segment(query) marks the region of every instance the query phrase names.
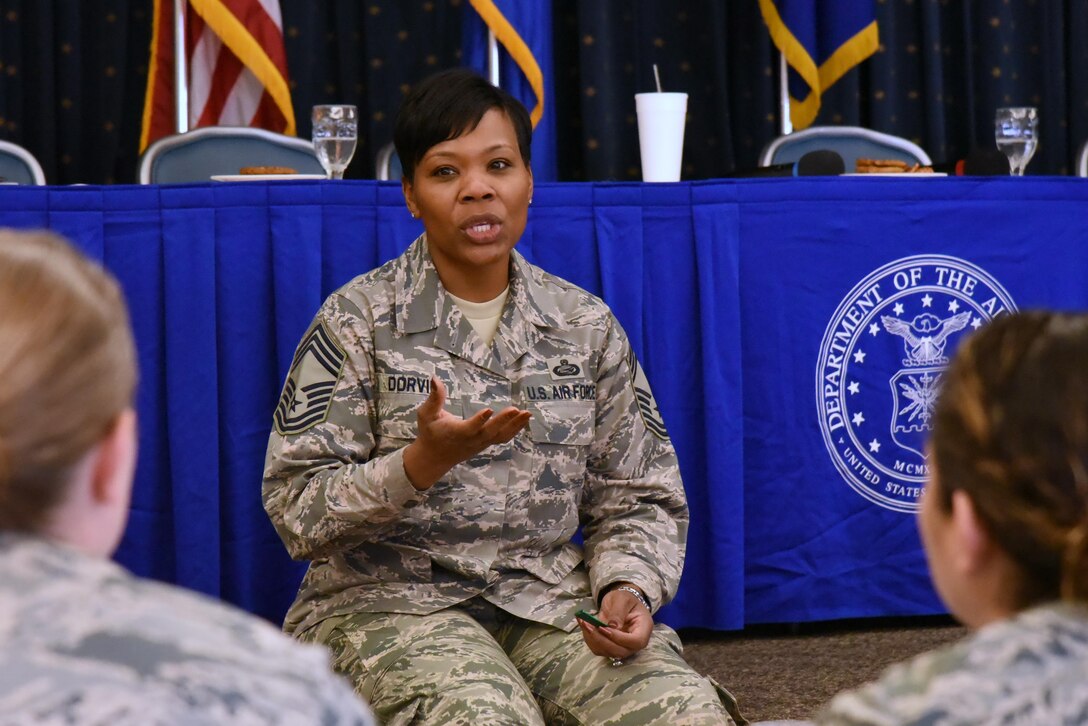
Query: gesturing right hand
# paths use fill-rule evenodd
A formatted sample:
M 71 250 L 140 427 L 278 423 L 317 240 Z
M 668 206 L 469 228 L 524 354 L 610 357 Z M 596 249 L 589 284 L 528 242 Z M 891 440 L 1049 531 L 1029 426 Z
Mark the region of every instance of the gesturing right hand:
M 405 471 L 412 485 L 419 490 L 427 490 L 453 467 L 492 445 L 508 442 L 529 423 L 530 413 L 512 406 L 504 409 L 497 414 L 490 408 L 483 409 L 468 419 L 462 419 L 446 411 L 443 407 L 447 393 L 444 384 L 436 377 L 432 375 L 430 395 L 417 409 L 418 434 L 416 439 L 405 448 L 403 458 Z

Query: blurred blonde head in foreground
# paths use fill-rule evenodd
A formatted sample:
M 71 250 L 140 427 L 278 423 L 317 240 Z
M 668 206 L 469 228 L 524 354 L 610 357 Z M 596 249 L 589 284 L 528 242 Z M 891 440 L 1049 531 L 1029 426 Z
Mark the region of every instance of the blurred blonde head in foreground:
M 0 711 L 2 723 L 127 724 L 342 724 L 374 726 L 369 710 L 330 669 L 327 652 L 296 643 L 260 619 L 194 593 L 136 577 L 108 560 L 125 528 L 135 468 L 136 424 L 132 404 L 136 382 L 136 356 L 127 311 L 119 286 L 110 274 L 53 233 L 0 230 Z
M 71 544 L 91 555 L 112 554 L 124 529 L 135 461 L 136 431 L 132 402 L 136 383 L 136 357 L 126 308 L 117 282 L 97 264 L 85 258 L 66 241 L 52 233 L 0 230 L 0 495 L 0 530 L 34 533 Z

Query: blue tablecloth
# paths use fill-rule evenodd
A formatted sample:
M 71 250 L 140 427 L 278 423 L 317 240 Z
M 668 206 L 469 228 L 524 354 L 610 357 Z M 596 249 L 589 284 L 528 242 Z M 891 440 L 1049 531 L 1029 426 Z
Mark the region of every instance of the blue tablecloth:
M 1088 308 L 1088 182 L 1069 178 L 911 179 L 816 178 L 659 184 L 539 184 L 520 250 L 533 262 L 605 298 L 625 326 L 645 368 L 677 448 L 692 511 L 687 564 L 679 596 L 662 614 L 672 625 L 732 629 L 748 624 L 942 612 L 927 577 L 912 514 L 925 472 L 924 442 L 930 405 L 944 362 L 962 337 L 991 317 L 1017 307 Z M 293 596 L 304 565 L 290 562 L 260 506 L 261 471 L 269 421 L 295 345 L 324 296 L 353 277 L 400 253 L 421 230 L 406 212 L 398 184 L 371 182 L 280 182 L 153 187 L 5 188 L 0 195 L 0 225 L 51 228 L 69 236 L 118 275 L 130 303 L 140 358 L 141 449 L 132 517 L 117 558 L 136 572 L 208 592 L 278 622 Z

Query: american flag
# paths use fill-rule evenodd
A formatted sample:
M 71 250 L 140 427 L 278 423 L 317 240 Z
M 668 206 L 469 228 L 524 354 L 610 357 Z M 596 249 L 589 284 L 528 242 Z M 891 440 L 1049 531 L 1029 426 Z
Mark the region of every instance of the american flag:
M 216 125 L 254 126 L 292 135 L 296 129 L 290 97 L 279 0 L 187 0 L 185 16 L 186 55 L 188 67 L 189 128 Z M 177 132 L 174 66 L 174 0 L 155 0 L 151 58 L 140 146 L 141 151 L 157 139 Z

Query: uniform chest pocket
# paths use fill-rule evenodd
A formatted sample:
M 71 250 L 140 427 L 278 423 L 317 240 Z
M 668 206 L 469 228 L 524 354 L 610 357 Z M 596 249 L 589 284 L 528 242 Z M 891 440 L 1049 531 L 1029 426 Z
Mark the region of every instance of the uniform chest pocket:
M 537 403 L 528 404 L 527 409 L 531 412 L 530 425 L 530 436 L 534 443 L 545 445 L 550 444 L 572 446 L 586 446 L 593 442 L 595 405 L 593 402 L 569 401 L 567 402 Z
M 536 544 L 542 549 L 550 549 L 558 543 L 568 540 L 575 530 L 578 522 L 578 509 L 585 477 L 589 446 L 594 440 L 595 403 L 587 401 L 564 401 L 526 404 L 531 413 L 529 434 L 532 441 L 531 478 L 528 497 L 528 527 L 536 532 Z
M 392 439 L 401 440 L 399 444 L 394 444 L 389 448 L 398 448 L 415 439 L 418 433 L 417 412 L 419 407 L 426 399 L 426 395 L 416 394 L 385 393 L 379 398 L 377 406 L 377 432 L 380 448 L 387 448 L 381 444 L 381 440 Z
M 419 435 L 419 422 L 417 415 L 419 408 L 427 398 L 425 393 L 384 393 L 378 400 L 378 442 L 379 454 L 405 446 Z M 461 416 L 461 402 L 446 398 L 445 409 L 458 418 Z
M 418 409 L 428 397 L 424 394 L 398 393 L 385 393 L 377 401 L 376 448 L 371 456 L 382 456 L 403 448 L 418 437 Z M 418 541 L 426 535 L 416 529 L 420 524 L 440 517 L 445 510 L 449 508 L 449 481 L 442 480 L 433 486 L 424 500 L 406 509 L 403 515 L 405 526 L 412 530 L 411 540 Z M 461 417 L 462 406 L 460 402 L 447 399 L 444 407 L 446 411 L 456 416 Z

